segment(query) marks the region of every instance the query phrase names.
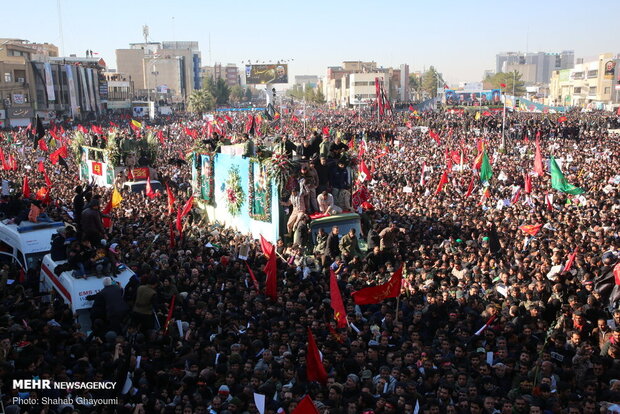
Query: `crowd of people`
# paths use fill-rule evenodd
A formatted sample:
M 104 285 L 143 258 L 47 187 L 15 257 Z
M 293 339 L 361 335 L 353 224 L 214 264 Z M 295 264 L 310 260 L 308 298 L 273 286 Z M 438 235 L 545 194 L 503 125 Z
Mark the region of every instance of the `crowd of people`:
M 207 136 L 204 120 L 181 117 L 161 120 L 148 126 L 164 135 L 156 168 L 160 182 L 168 184 L 178 206 L 183 206 L 192 194 L 191 170 L 185 156 L 197 138 L 213 145 L 246 142 L 261 145 L 275 136 L 296 167 L 280 201 L 290 209 L 285 234 L 277 243 L 277 300 L 264 295 L 267 259 L 255 237 L 210 222 L 194 208 L 171 248 L 167 193 L 152 198 L 119 188 L 123 201 L 109 213 L 111 226 L 103 226 L 101 208 L 113 190 L 79 182 L 79 159 L 69 152 L 65 166 L 50 161 L 49 150 L 34 149 L 28 131 L 0 131 L 3 154 L 15 156 L 18 168 L 0 170 L 0 178 L 15 190 L 3 196 L 0 210 L 7 220 L 34 203 L 51 219 L 67 222 L 51 252 L 60 260 L 67 258 L 78 278 L 94 273 L 101 277 L 102 291 L 92 296 L 91 329 L 84 331 L 61 298 L 39 291 L 37 268 L 19 278 L 19 269 L 5 264 L 0 271 L 0 376 L 5 412 L 52 413 L 259 413 L 254 394 L 265 395 L 264 413 L 292 413 L 304 396 L 309 395 L 318 413 L 587 414 L 606 412 L 620 402 L 620 309 L 615 301 L 614 267 L 620 257 L 620 135 L 611 131 L 620 125 L 618 116 L 603 112 L 559 114 L 510 113 L 502 135 L 501 113 L 482 116 L 444 112 L 403 113 L 381 120 L 355 112 L 318 109 L 298 123 L 288 113 L 257 136 L 246 132 L 246 117 L 231 115 L 230 125 L 220 134 Z M 350 196 L 363 185 L 370 196 L 361 211 L 362 233 L 326 227 L 313 239 L 307 226 L 313 217 L 355 210 Z M 11 387 L 13 379 L 50 379 L 56 381 L 115 381 L 115 390 L 46 390 L 22 392 Z M 532 174 L 537 139 L 544 157 L 555 156 L 567 180 L 586 192 L 573 196 L 553 190 L 549 176 Z M 357 305 L 350 293 L 385 282 L 399 269 L 404 273 L 401 296 L 369 305 Z M 68 396 L 118 399 L 117 404 L 14 405 L 12 399 Z M 307 380 L 308 327 L 317 342 L 328 377 L 325 383 Z M 335 272 L 347 315 L 348 327 L 337 329 L 330 300 L 330 273 Z M 473 167 L 481 150 L 487 152 L 494 173 L 484 184 Z M 115 269 L 122 264 L 137 274 L 123 290 L 115 280 Z M 35 201 L 35 190 L 47 185 L 37 164 L 42 160 L 50 185 L 49 197 Z M 127 121 L 113 120 L 116 134 L 137 140 Z M 64 124 L 65 141 L 70 144 L 76 125 Z M 24 175 L 29 177 L 30 198 L 21 193 Z M 539 226 L 536 234 L 523 231 L 522 225 Z M 187 128 L 203 132 L 197 137 L 186 134 Z M 258 279 L 260 290 L 256 291 L 250 272 Z M 357 176 L 362 163 L 370 173 Z

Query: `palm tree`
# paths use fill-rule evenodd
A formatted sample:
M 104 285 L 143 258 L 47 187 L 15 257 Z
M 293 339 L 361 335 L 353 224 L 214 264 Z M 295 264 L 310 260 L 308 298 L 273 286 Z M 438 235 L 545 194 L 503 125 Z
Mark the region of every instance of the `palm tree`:
M 196 114 L 201 115 L 206 112 L 215 108 L 215 99 L 209 91 L 203 89 L 192 92 L 188 99 L 188 107 L 189 111 Z

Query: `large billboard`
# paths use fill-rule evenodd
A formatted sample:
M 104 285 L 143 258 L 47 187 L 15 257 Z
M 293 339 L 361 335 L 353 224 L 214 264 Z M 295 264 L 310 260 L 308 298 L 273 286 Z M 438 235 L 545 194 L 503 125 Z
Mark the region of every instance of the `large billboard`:
M 260 65 L 246 65 L 245 70 L 246 84 L 256 85 L 259 84 L 265 84 L 288 83 L 288 68 L 287 64 L 264 64 Z
M 445 90 L 446 105 L 459 105 L 472 106 L 497 105 L 501 104 L 501 95 L 499 89 L 490 90 L 479 92 L 470 92 L 450 90 Z

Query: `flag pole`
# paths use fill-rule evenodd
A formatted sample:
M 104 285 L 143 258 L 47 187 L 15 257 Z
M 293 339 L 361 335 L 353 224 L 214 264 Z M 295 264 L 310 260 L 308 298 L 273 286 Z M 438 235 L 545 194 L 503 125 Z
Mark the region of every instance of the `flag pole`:
M 394 322 L 398 322 L 399 306 L 400 302 L 400 298 L 402 290 L 404 279 L 405 278 L 401 277 L 401 284 L 397 298 L 396 302 L 396 306 L 395 317 Z M 403 273 L 406 278 L 407 273 L 406 272 L 406 263 L 407 262 L 403 263 Z
M 506 112 L 506 95 L 504 90 L 504 104 L 503 108 L 502 127 L 502 131 L 501 148 L 504 149 L 505 147 L 505 132 Z

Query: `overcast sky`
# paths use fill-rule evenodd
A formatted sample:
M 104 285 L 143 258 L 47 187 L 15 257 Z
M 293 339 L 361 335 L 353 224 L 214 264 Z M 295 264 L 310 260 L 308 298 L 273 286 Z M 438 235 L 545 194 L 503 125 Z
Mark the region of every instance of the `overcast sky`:
M 385 67 L 408 63 L 412 72 L 434 65 L 450 83 L 480 80 L 485 69 L 495 69 L 495 54 L 502 51 L 549 51 L 574 50 L 577 57 L 593 57 L 605 52 L 620 53 L 620 1 L 524 0 L 515 3 L 471 0 L 401 1 L 382 2 L 338 0 L 326 1 L 212 1 L 208 0 L 142 1 L 37 0 L 33 1 L 10 1 L 4 5 L 0 37 L 22 38 L 35 42 L 51 42 L 61 47 L 61 53 L 83 55 L 87 48 L 99 53 L 111 68 L 116 68 L 115 50 L 143 40 L 142 25 L 149 25 L 151 41 L 174 40 L 199 41 L 203 65 L 215 62 L 241 64 L 248 61 L 290 60 L 290 75 L 310 74 L 324 76 L 327 66 L 337 66 L 344 60 L 372 60 Z M 64 42 L 60 40 L 59 15 L 62 19 Z

